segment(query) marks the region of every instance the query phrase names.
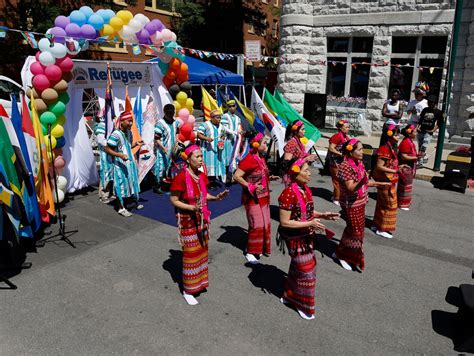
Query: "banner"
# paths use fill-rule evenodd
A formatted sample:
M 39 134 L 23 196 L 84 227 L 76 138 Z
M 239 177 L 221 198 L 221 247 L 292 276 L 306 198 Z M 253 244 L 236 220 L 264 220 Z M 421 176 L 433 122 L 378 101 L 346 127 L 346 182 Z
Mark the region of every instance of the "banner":
M 142 117 L 142 137 L 144 144 L 141 148 L 138 163 L 138 173 L 139 183 L 143 180 L 146 175 L 153 167 L 155 165 L 156 159 L 154 147 L 154 128 L 156 123 L 158 119 L 158 111 L 154 102 L 150 95 L 146 109 Z
M 112 87 L 137 86 L 149 86 L 153 84 L 152 78 L 151 63 L 138 63 L 116 62 L 110 62 L 110 76 Z M 107 84 L 107 68 L 108 62 L 104 61 L 90 61 L 74 60 L 74 68 L 72 72 L 73 76 L 72 82 L 76 88 L 105 88 Z

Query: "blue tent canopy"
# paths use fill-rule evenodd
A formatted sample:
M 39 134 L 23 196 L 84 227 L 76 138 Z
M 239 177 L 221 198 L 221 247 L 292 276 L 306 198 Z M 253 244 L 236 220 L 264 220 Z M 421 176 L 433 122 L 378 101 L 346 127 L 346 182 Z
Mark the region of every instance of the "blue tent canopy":
M 192 57 L 186 56 L 185 62 L 188 66 L 190 84 L 195 85 L 227 84 L 228 85 L 243 85 L 244 81 L 243 76 L 236 74 L 232 72 L 207 63 Z M 159 58 L 154 58 L 146 62 L 160 62 Z

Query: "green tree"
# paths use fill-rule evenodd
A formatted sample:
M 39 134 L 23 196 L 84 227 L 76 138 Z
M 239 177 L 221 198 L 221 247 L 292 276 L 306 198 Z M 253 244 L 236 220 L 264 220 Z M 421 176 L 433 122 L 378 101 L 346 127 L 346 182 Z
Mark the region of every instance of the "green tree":
M 206 24 L 206 17 L 205 19 L 206 11 L 204 5 L 188 1 L 184 1 L 176 3 L 175 10 L 179 15 L 172 18 L 171 25 L 178 38 L 180 45 L 187 47 L 191 47 L 195 46 L 196 40 L 196 35 L 200 33 Z

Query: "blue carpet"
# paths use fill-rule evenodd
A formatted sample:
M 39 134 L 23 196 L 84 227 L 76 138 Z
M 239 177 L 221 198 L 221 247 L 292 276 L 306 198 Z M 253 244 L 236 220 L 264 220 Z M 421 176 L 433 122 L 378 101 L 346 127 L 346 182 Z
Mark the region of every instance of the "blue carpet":
M 154 193 L 151 189 L 140 194 L 140 203 L 144 205 L 143 210 L 138 210 L 134 209 L 132 213 L 142 216 L 167 224 L 172 226 L 176 226 L 176 221 L 175 210 L 170 201 L 170 194 L 165 194 L 159 195 Z M 240 185 L 234 184 L 229 189 L 230 191 L 228 196 L 224 200 L 217 202 L 209 202 L 209 208 L 211 212 L 211 220 L 217 217 L 241 206 L 241 199 L 242 189 Z M 221 188 L 214 191 L 209 191 L 210 194 L 215 195 L 224 190 L 224 187 Z

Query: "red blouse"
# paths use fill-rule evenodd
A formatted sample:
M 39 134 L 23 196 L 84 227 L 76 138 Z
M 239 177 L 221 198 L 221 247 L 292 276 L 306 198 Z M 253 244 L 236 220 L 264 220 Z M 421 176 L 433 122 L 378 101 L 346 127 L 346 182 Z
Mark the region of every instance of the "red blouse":
M 169 191 L 176 191 L 180 192 L 180 201 L 181 201 L 187 204 L 191 204 L 189 193 L 186 185 L 185 170 L 182 170 L 173 180 Z M 192 177 L 191 181 L 192 181 L 195 199 L 200 199 L 200 188 L 198 183 Z M 208 184 L 208 178 L 204 174 L 204 181 L 207 186 Z M 186 211 L 182 211 L 182 213 L 190 213 Z M 200 175 L 202 174 L 204 173 L 200 173 Z
M 402 153 L 405 154 L 412 156 L 416 156 L 417 154 L 416 146 L 415 145 L 411 139 L 411 138 L 407 137 L 403 139 L 398 148 L 399 158 L 399 163 L 402 164 L 406 164 L 412 167 L 414 166 L 415 162 L 416 161 L 406 161 L 402 160 L 401 155 Z
M 295 136 L 295 137 L 291 138 L 284 147 L 284 152 L 287 153 L 292 154 L 293 158 L 294 159 L 298 159 L 303 158 L 307 155 L 304 149 L 304 145 L 301 142 L 299 138 Z
M 264 159 L 261 157 L 264 169 L 263 173 L 261 168 L 255 159 L 252 154 L 249 153 L 239 164 L 238 168 L 245 172 L 244 179 L 250 183 L 256 184 L 258 183 L 263 185 L 262 178 L 263 174 L 265 174 L 267 178 L 267 185 L 264 189 L 264 192 L 260 196 L 259 200 L 263 202 L 269 202 L 269 189 L 268 185 L 269 179 L 269 171 Z M 251 195 L 248 189 L 243 189 L 242 194 L 242 203 L 246 204 L 252 201 L 256 202 L 255 196 Z

